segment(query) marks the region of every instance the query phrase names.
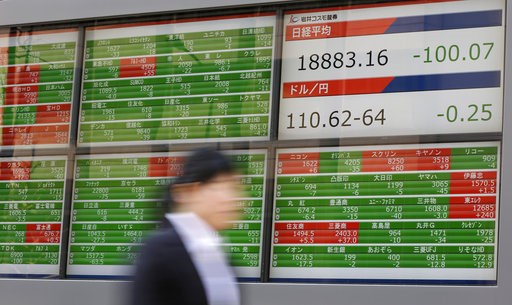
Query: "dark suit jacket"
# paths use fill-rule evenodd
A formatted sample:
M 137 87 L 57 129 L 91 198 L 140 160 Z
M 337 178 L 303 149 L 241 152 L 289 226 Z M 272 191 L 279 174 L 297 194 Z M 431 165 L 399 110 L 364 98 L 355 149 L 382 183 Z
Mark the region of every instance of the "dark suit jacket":
M 189 305 L 208 305 L 204 287 L 197 271 L 180 237 L 167 219 L 165 219 L 162 226 L 153 236 L 148 239 L 139 256 L 136 266 L 135 280 L 133 284 L 133 305 L 167 305 L 172 304 Z

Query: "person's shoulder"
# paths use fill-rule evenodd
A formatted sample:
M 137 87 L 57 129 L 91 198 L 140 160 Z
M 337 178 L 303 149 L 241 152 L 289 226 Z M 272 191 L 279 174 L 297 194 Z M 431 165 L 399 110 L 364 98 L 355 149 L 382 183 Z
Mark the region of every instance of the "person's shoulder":
M 148 246 L 155 245 L 164 246 L 162 245 L 169 246 L 181 246 L 182 244 L 181 240 L 178 234 L 174 228 L 170 227 L 164 227 L 166 228 L 161 228 L 154 232 L 146 239 L 145 244 Z
M 160 228 L 149 236 L 145 241 L 140 250 L 137 260 L 137 265 L 160 265 L 171 257 L 175 260 L 179 259 L 182 256 L 186 255 L 186 250 L 177 232 L 172 228 Z

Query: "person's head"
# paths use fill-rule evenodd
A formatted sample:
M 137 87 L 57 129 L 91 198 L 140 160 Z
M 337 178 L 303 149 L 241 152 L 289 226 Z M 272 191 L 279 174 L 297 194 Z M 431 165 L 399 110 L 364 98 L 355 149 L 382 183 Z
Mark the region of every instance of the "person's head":
M 240 198 L 238 179 L 236 178 L 235 171 L 229 159 L 217 150 L 210 148 L 201 148 L 192 152 L 185 162 L 182 175 L 175 180 L 170 187 L 171 199 L 173 206 L 171 207 L 174 212 L 193 212 L 214 228 L 218 230 L 226 228 L 230 221 L 238 219 L 240 212 L 236 204 L 238 196 Z

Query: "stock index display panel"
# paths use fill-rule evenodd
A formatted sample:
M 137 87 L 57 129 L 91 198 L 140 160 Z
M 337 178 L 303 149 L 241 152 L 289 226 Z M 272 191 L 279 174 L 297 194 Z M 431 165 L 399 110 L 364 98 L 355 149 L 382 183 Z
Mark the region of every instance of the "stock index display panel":
M 66 157 L 34 157 L 32 158 L 0 158 L 0 251 L 0 273 L 14 275 L 59 275 L 59 270 L 61 234 L 64 199 Z
M 501 132 L 502 126 L 505 0 L 493 0 L 487 1 L 470 0 L 466 1 L 432 1 L 428 3 L 414 1 L 374 5 L 291 11 L 284 15 L 283 59 L 281 81 L 282 88 L 280 106 L 279 139 L 299 139 L 467 133 L 490 132 Z
M 8 33 L 0 34 L 0 124 L 1 136 L 0 143 L 2 149 L 9 148 L 66 147 L 69 143 L 70 116 L 73 94 L 73 87 L 76 47 L 77 49 L 78 30 L 74 29 L 64 30 Z
M 324 280 L 365 280 L 372 281 L 428 280 L 465 281 L 491 284 L 496 282 L 498 212 L 499 208 L 500 142 L 470 142 L 472 143 L 397 145 L 392 146 L 278 149 L 276 174 L 271 279 Z
M 85 61 L 78 141 L 79 146 L 125 145 L 130 144 L 172 143 L 239 140 L 267 140 L 269 136 L 270 103 L 272 78 L 271 74 L 274 51 L 274 34 L 275 14 L 266 16 L 256 15 L 222 17 L 143 24 L 130 24 L 93 28 L 86 31 Z
M 186 153 L 152 153 L 148 154 L 80 156 L 76 161 L 68 269 L 67 274 L 71 276 L 104 276 L 111 277 L 132 275 L 132 265 L 145 236 L 156 229 L 164 214 L 161 201 L 165 187 L 180 174 Z M 246 190 L 239 202 L 243 212 L 242 219 L 220 234 L 224 239 L 223 245 L 238 276 L 242 278 L 260 278 L 260 266 L 263 206 L 265 188 L 266 150 L 251 150 L 247 151 L 226 151 L 240 174 L 240 181 Z

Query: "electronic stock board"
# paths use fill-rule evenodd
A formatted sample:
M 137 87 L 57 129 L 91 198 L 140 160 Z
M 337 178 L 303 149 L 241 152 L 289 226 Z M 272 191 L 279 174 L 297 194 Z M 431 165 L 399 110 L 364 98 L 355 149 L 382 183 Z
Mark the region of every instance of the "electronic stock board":
M 376 147 L 283 149 L 278 151 L 278 165 L 276 171 L 275 202 L 271 278 L 398 280 L 441 280 L 496 281 L 497 219 L 499 207 L 499 155 L 500 147 L 498 142 L 465 143 L 380 146 Z
M 75 62 L 78 34 L 78 29 L 63 29 L 65 30 L 1 32 L 0 37 L 0 109 L 1 151 L 9 150 L 68 147 L 70 127 Z M 64 210 L 64 197 L 67 156 L 55 157 L 14 157 L 0 157 L 0 207 L 1 256 L 0 273 L 18 276 L 58 276 L 60 272 L 61 239 Z
M 186 153 L 152 153 L 148 154 L 114 155 L 96 155 L 79 157 L 76 162 L 68 270 L 69 276 L 131 276 L 133 271 L 131 267 L 144 238 L 158 227 L 158 223 L 164 218 L 161 204 L 164 189 L 176 176 L 180 175 Z M 232 223 L 230 228 L 220 233 L 224 240 L 223 246 L 228 254 L 238 276 L 242 278 L 260 278 L 260 268 L 262 225 L 265 189 L 266 152 L 262 150 L 251 150 L 247 151 L 227 151 L 240 175 L 240 182 L 245 188 L 244 197 L 240 199 L 239 204 L 243 213 L 240 221 Z
M 274 47 L 274 31 L 275 15 L 265 16 L 237 16 L 143 24 L 127 24 L 88 29 L 86 33 L 85 61 L 78 141 L 79 146 L 94 146 L 160 143 L 172 143 L 239 140 L 264 140 L 269 138 L 270 100 L 272 79 L 271 75 Z
M 338 138 L 500 133 L 502 129 L 505 1 L 440 1 L 436 0 L 292 11 L 284 11 L 282 54 L 276 54 L 275 13 L 253 14 L 86 27 L 82 84 L 76 146 L 121 148 L 141 145 L 277 140 L 270 137 L 271 103 L 279 102 L 278 141 Z M 222 233 L 225 247 L 240 278 L 259 278 L 261 270 L 265 184 L 275 176 L 270 265 L 270 281 L 464 281 L 495 284 L 497 266 L 500 160 L 500 141 L 369 146 L 320 147 L 304 141 L 300 148 L 277 148 L 275 173 L 265 173 L 268 149 L 227 151 L 242 171 L 241 182 L 247 189 L 247 197 L 240 200 L 244 218 Z M 184 152 L 95 155 L 87 153 L 76 155 L 67 268 L 70 277 L 114 277 L 130 275 L 136 254 L 146 235 L 157 228 L 162 213 L 160 200 L 163 187 L 180 173 Z M 69 131 L 78 30 L 64 30 L 0 36 L 0 93 L 2 148 L 68 147 Z M 1 273 L 58 274 L 66 157 L 34 157 L 25 159 L 3 158 L 1 175 L 5 196 L 2 226 L 4 257 Z M 281 55 L 281 98 L 272 102 L 274 61 Z
M 0 33 L 0 124 L 2 149 L 10 148 L 65 147 L 69 144 L 69 136 L 75 62 L 78 34 L 78 29 L 65 30 L 7 33 Z
M 1 251 L 0 268 L 0 273 L 16 275 L 59 275 L 59 269 L 64 200 L 66 157 L 25 157 L 23 158 L 0 158 L 0 247 Z
M 279 139 L 339 138 L 491 132 L 500 132 L 502 127 L 504 44 L 504 0 L 481 1 L 464 1 L 414 1 L 390 4 L 305 10 L 288 12 L 284 16 L 283 60 L 281 80 L 282 87 L 280 107 Z
M 270 280 L 313 280 L 398 282 L 403 281 L 463 281 L 485 283 L 496 283 L 498 190 L 500 170 L 500 142 L 460 143 L 278 149 L 274 198 L 273 235 Z M 362 6 L 316 9 L 286 12 L 284 19 L 283 56 L 279 126 L 279 140 L 437 134 L 502 132 L 504 40 L 504 1 L 413 1 Z

